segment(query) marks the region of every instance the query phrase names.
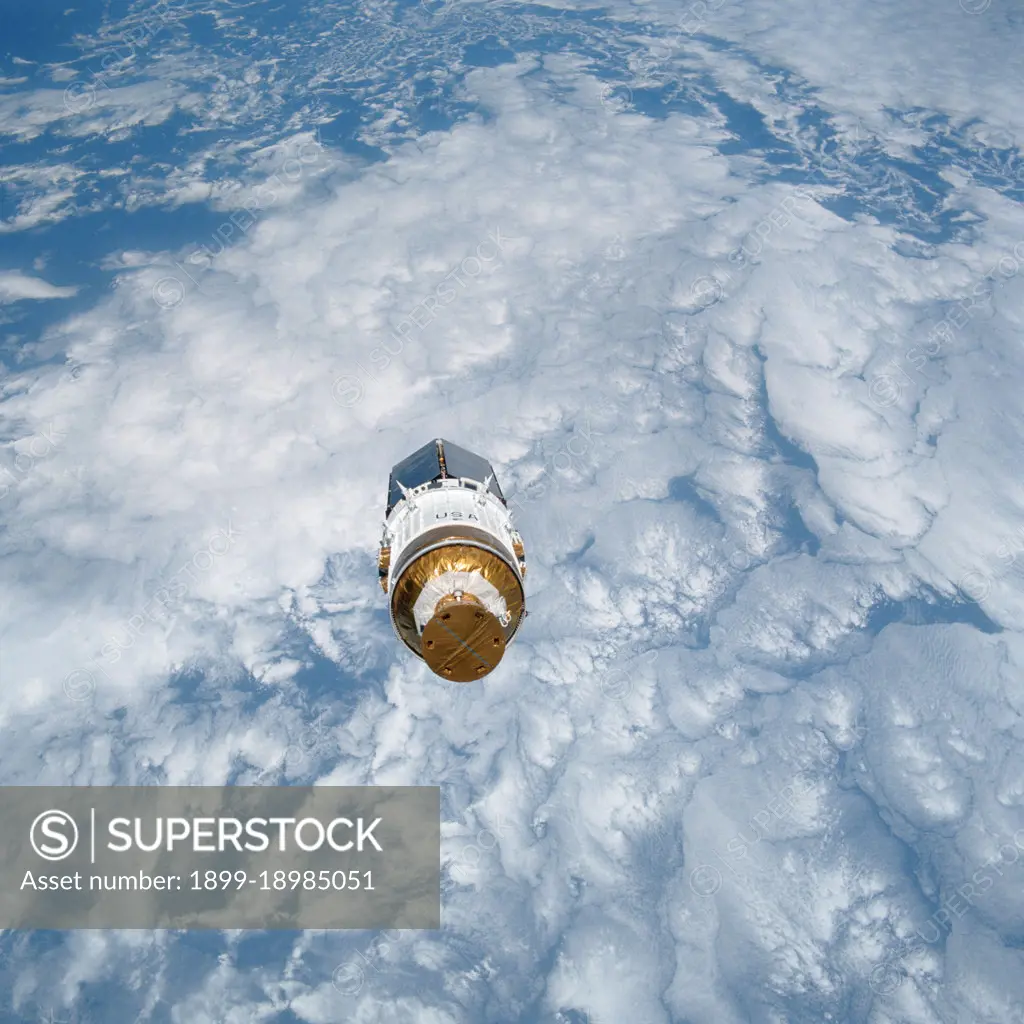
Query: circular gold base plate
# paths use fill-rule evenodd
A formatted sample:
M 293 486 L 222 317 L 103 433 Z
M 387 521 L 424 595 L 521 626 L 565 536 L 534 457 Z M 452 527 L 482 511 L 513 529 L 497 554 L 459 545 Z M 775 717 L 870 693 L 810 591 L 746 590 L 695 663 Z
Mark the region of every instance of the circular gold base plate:
M 455 601 L 442 599 L 438 604 L 434 615 L 424 628 L 422 635 L 422 655 L 430 669 L 442 678 L 460 682 L 469 682 L 480 679 L 496 668 L 506 649 L 505 633 L 496 617 L 475 600 Z

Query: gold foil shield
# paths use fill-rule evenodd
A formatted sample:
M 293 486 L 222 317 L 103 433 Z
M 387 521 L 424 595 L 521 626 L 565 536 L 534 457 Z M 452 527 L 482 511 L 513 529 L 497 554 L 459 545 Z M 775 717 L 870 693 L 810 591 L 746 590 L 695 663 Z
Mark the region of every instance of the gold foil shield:
M 499 591 L 505 601 L 510 617 L 508 625 L 500 628 L 505 643 L 513 636 L 523 615 L 525 600 L 522 584 L 512 567 L 497 555 L 477 547 L 456 542 L 425 553 L 414 559 L 403 571 L 393 587 L 391 601 L 393 619 L 402 638 L 411 649 L 423 657 L 422 641 L 416 626 L 413 609 L 426 584 L 437 577 L 449 572 L 477 572 Z

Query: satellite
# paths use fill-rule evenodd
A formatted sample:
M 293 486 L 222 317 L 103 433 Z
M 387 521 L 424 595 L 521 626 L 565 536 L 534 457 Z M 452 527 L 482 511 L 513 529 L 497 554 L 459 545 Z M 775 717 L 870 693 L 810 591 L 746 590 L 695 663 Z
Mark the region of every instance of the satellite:
M 489 461 L 444 439 L 435 439 L 395 465 L 391 473 L 378 567 L 381 588 L 388 595 L 392 625 L 399 639 L 436 674 L 447 681 L 470 682 L 486 676 L 498 665 L 526 616 L 524 582 L 526 570 L 524 547 Z

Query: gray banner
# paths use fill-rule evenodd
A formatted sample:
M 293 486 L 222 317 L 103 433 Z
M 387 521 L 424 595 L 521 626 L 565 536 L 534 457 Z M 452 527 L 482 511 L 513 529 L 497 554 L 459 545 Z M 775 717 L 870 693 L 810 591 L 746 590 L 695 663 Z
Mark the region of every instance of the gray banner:
M 440 929 L 440 790 L 436 787 L 160 787 L 0 787 L 0 928 L 57 929 L 110 928 L 181 929 Z

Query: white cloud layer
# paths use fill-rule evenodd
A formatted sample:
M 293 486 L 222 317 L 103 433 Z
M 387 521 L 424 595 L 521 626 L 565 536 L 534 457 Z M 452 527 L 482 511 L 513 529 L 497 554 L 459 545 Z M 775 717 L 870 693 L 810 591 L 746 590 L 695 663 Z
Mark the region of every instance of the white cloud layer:
M 913 127 L 883 110 L 921 109 L 1016 142 L 1022 129 L 1006 11 L 869 4 L 835 8 L 710 3 L 650 74 L 707 75 L 722 95 L 761 111 L 804 163 L 798 174 L 771 177 L 767 156 L 730 151 L 727 118 L 696 92 L 665 117 L 646 116 L 568 50 L 471 71 L 457 97 L 474 110 L 450 126 L 406 142 L 373 125 L 387 158 L 374 163 L 315 144 L 306 123 L 226 157 L 231 175 L 203 158 L 136 193 L 140 206 L 209 205 L 218 227 L 171 251 L 112 246 L 103 254 L 116 286 L 46 334 L 67 363 L 10 371 L 3 385 L 0 510 L 5 577 L 0 704 L 6 784 L 218 783 L 435 784 L 443 786 L 444 931 L 436 935 L 224 935 L 205 959 L 177 934 L 72 934 L 44 953 L 5 935 L 17 1012 L 102 991 L 145 1021 L 545 1022 L 681 1023 L 1024 1021 L 1020 942 L 1024 783 L 1020 552 L 1024 550 L 1019 337 L 1024 315 L 1024 213 L 1012 196 L 948 164 L 940 207 L 965 214 L 950 237 L 921 242 L 905 220 L 840 212 L 868 155 L 913 154 Z M 446 688 L 392 639 L 373 567 L 388 468 L 433 436 L 451 437 L 492 459 L 527 543 L 529 621 L 496 673 L 479 686 Z M 182 74 L 160 102 L 118 90 L 147 124 L 208 101 Z M 840 135 L 826 173 L 798 118 L 798 92 Z M 74 295 L 17 272 L 3 273 L 0 299 Z M 23 138 L 72 117 L 30 93 Z M 331 664 L 327 684 L 310 681 L 314 653 Z M 776 67 L 804 84 L 768 86 Z

